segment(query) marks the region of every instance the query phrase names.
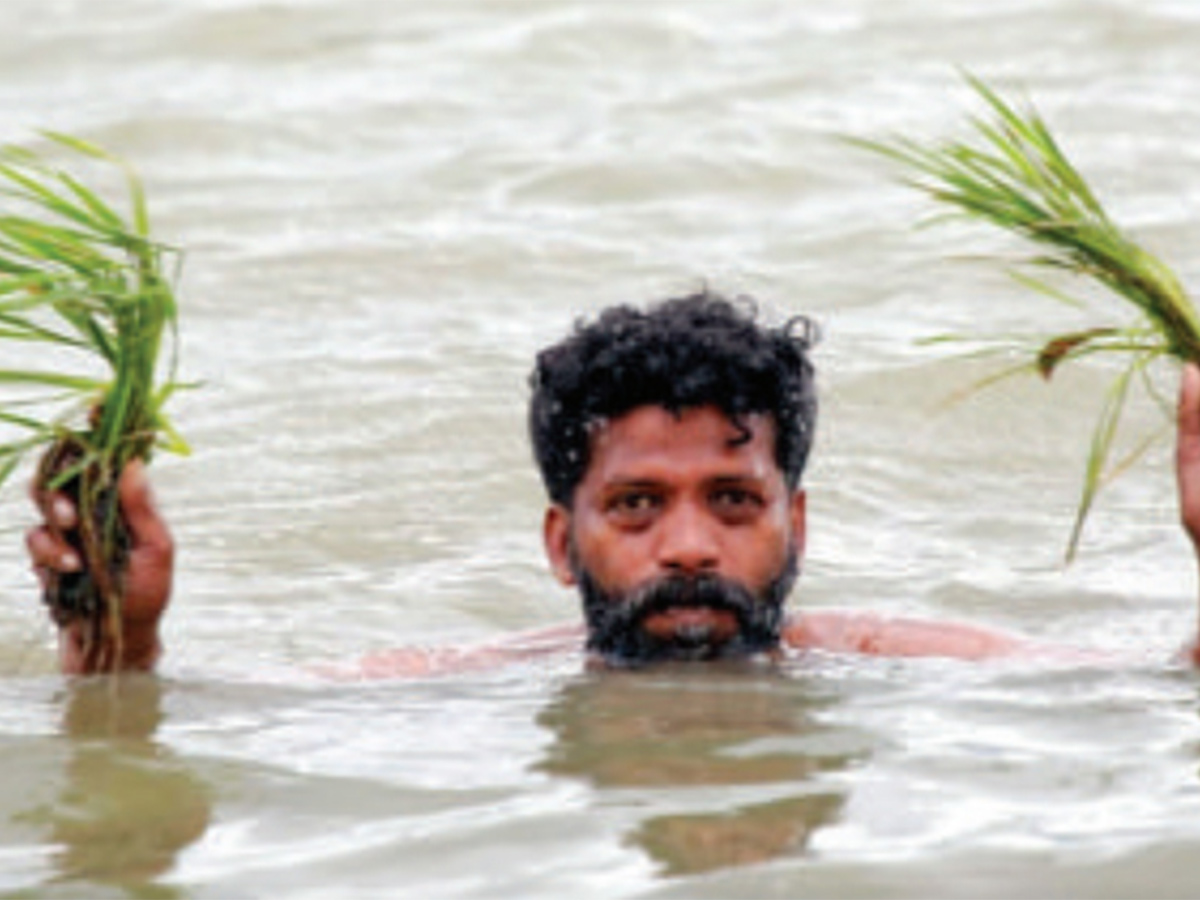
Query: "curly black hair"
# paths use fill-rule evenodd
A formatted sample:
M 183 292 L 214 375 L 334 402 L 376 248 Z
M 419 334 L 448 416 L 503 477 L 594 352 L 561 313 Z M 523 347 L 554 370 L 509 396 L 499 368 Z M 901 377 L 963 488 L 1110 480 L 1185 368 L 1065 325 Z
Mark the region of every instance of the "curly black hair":
M 798 487 L 814 435 L 817 408 L 813 366 L 807 354 L 816 340 L 816 328 L 809 319 L 799 316 L 776 328 L 759 324 L 754 303 L 745 297 L 733 302 L 707 290 L 693 295 L 667 300 L 642 310 L 626 305 L 608 308 L 593 323 L 577 322 L 571 335 L 539 353 L 530 381 L 529 429 L 535 458 L 551 501 L 569 507 L 589 464 L 591 435 L 596 425 L 648 404 L 677 413 L 691 407 L 716 406 L 736 425 L 746 414 L 770 414 L 777 430 L 775 457 L 790 489 Z

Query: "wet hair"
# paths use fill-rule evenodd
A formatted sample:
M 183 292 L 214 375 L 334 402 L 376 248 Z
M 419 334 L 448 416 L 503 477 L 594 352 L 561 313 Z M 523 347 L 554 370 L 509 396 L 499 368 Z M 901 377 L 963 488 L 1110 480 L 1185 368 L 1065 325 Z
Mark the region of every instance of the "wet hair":
M 718 408 L 751 439 L 741 420 L 752 413 L 770 415 L 776 430 L 775 458 L 789 488 L 797 489 L 812 444 L 817 409 L 813 367 L 807 355 L 817 336 L 813 322 L 800 316 L 774 328 L 759 323 L 754 302 L 742 297 L 735 302 L 705 291 L 640 309 L 626 305 L 608 308 L 593 322 L 578 321 L 570 335 L 539 353 L 530 381 L 529 429 L 535 458 L 551 501 L 569 507 L 589 464 L 591 435 L 598 426 L 642 406 L 659 406 L 673 413 L 706 405 Z

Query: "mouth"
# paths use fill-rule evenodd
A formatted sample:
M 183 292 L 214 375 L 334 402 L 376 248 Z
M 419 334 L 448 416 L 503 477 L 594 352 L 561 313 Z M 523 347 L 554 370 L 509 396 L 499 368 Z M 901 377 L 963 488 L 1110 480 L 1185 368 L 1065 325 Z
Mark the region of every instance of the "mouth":
M 733 639 L 738 634 L 740 627 L 737 616 L 732 611 L 704 606 L 671 606 L 647 616 L 642 623 L 642 630 L 655 640 L 674 643 L 679 646 L 705 646 L 714 647 L 722 645 Z

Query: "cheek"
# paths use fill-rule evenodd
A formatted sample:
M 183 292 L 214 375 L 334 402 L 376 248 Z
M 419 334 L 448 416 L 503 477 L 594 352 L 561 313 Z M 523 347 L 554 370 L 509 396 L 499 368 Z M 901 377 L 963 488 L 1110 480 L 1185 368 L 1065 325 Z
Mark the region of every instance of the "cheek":
M 573 565 L 586 571 L 607 591 L 623 591 L 640 583 L 652 574 L 652 536 L 647 532 L 630 533 L 609 527 L 601 520 L 588 521 L 585 516 L 572 531 L 571 546 Z
M 739 530 L 730 545 L 733 550 L 730 561 L 745 581 L 760 587 L 777 577 L 787 561 L 792 542 L 792 530 L 786 514 L 766 520 L 757 527 Z

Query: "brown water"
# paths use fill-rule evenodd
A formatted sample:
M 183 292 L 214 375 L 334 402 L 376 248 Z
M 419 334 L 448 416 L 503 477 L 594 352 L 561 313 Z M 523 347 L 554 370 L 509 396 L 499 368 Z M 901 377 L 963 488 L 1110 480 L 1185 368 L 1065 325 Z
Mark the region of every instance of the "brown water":
M 181 547 L 162 678 L 71 685 L 51 672 L 50 639 L 20 547 L 30 514 L 15 484 L 0 498 L 0 755 L 0 893 L 25 896 L 312 897 L 1191 896 L 1200 867 L 1200 695 L 1195 677 L 1165 663 L 1195 621 L 1194 563 L 1178 530 L 1165 444 L 1104 497 L 1073 568 L 1060 566 L 1090 429 L 1109 370 L 1084 366 L 1050 386 L 1015 381 L 945 412 L 940 402 L 989 368 L 914 339 L 945 332 L 1048 331 L 1078 320 L 979 265 L 946 258 L 1006 244 L 970 230 L 911 231 L 925 207 L 837 134 L 939 133 L 957 126 L 970 102 L 955 65 L 1033 96 L 1113 209 L 1197 284 L 1200 13 L 1187 1 L 614 3 L 175 0 L 8 1 L 0 6 L 0 107 L 7 141 L 53 127 L 103 143 L 134 161 L 148 182 L 159 231 L 189 249 L 183 289 L 184 375 L 205 382 L 176 408 L 196 455 L 155 463 L 155 482 Z M 823 323 L 821 433 L 810 475 L 810 552 L 794 604 L 850 607 L 965 621 L 1112 650 L 1114 664 L 1048 667 L 812 657 L 773 671 L 671 669 L 633 676 L 584 674 L 576 654 L 439 680 L 330 685 L 310 669 L 397 645 L 471 642 L 574 618 L 577 603 L 545 574 L 538 537 L 542 501 L 523 435 L 525 379 L 534 352 L 583 312 L 690 291 L 705 281 L 726 293 L 753 293 L 774 316 L 806 312 Z M 1146 403 L 1130 413 L 1134 434 L 1160 423 Z

